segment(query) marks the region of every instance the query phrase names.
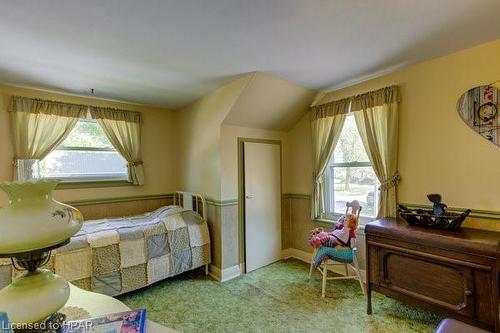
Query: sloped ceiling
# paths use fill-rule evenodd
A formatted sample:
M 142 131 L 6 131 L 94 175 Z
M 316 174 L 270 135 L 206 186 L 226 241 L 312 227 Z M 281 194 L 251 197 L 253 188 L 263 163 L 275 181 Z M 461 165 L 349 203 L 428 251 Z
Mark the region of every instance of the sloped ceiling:
M 262 73 L 255 73 L 250 80 L 229 112 L 224 120 L 223 124 L 233 125 L 247 127 L 281 131 L 290 129 L 308 109 L 317 92 L 314 90 L 307 89 L 293 83 L 275 76 Z
M 499 0 L 285 0 L 144 0 L 87 0 L 83 1 L 55 0 L 0 0 L 0 83 L 10 84 L 80 95 L 90 95 L 90 88 L 95 88 L 95 96 L 170 108 L 181 108 L 233 79 L 237 74 L 258 71 L 279 76 L 311 89 L 325 88 L 392 68 L 404 66 L 500 38 Z

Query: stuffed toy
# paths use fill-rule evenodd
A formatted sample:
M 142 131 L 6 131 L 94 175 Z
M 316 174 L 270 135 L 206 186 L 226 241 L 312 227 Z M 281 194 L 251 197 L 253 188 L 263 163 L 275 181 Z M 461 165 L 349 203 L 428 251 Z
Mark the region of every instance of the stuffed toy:
M 337 222 L 335 227 L 333 231 L 329 233 L 325 232 L 322 228 L 316 228 L 311 231 L 309 237 L 309 245 L 314 248 L 318 248 L 324 246 L 332 247 L 341 246 L 346 247 L 350 247 L 351 243 L 351 239 L 356 237 L 356 230 L 358 223 L 357 217 L 352 214 L 347 214 L 346 216 L 342 216 Z
M 313 247 L 313 248 L 317 248 L 321 247 L 325 237 L 328 235 L 324 230 L 324 229 L 320 227 L 312 230 L 309 235 L 309 245 Z

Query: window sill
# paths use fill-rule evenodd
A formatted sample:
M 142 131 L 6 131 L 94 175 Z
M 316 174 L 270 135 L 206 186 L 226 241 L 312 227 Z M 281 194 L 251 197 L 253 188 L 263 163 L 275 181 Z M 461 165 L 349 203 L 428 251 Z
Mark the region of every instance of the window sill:
M 314 221 L 316 222 L 333 224 L 337 222 L 337 219 L 341 217 L 341 216 L 345 214 L 336 214 L 331 217 L 333 218 L 315 218 Z M 359 227 L 357 228 L 361 227 L 364 228 L 364 224 L 365 225 L 370 222 L 377 220 L 375 219 L 377 218 L 373 217 L 360 216 L 359 223 Z
M 70 189 L 96 188 L 115 187 L 132 186 L 136 186 L 127 180 L 90 180 L 68 181 L 63 180 L 58 184 L 56 188 L 57 190 Z

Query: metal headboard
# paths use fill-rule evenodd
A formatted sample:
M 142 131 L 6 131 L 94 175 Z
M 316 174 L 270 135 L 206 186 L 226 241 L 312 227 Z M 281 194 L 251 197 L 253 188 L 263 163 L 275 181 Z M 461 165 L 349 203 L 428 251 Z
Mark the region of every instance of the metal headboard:
M 202 218 L 206 220 L 207 216 L 207 207 L 205 198 L 201 195 L 196 193 L 179 191 L 174 192 L 174 205 L 182 206 L 185 209 L 193 210 L 202 216 Z M 201 201 L 201 206 L 200 204 Z

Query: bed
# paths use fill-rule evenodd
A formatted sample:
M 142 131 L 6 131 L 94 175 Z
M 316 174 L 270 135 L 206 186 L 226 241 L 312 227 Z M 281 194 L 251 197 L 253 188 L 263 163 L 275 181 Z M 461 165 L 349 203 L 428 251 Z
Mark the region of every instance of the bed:
M 142 288 L 162 280 L 202 266 L 208 274 L 208 265 L 211 261 L 210 252 L 210 236 L 205 216 L 206 212 L 204 197 L 186 192 L 176 192 L 174 196 L 174 205 L 162 207 L 152 212 L 136 216 L 86 221 L 81 229 L 71 240 L 69 244 L 53 252 L 48 267 L 76 286 L 86 290 L 112 296 L 118 295 Z M 13 274 L 17 274 L 7 261 L 0 264 L 0 284 L 5 285 Z

